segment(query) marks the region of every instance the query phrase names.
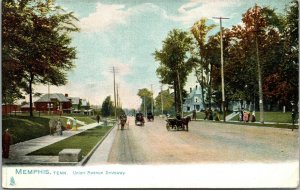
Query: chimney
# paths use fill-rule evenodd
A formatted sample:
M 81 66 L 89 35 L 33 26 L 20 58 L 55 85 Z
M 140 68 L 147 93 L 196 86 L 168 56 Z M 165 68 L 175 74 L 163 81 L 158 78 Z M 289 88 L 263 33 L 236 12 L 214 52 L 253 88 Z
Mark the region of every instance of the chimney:
M 190 88 L 190 94 L 192 92 L 192 88 Z
M 65 97 L 68 97 L 68 94 L 65 94 Z

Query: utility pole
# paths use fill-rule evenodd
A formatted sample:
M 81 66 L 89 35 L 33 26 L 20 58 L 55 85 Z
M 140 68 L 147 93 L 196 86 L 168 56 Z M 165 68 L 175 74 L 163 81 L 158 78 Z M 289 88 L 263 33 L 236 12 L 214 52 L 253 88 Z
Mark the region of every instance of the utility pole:
M 113 74 L 113 78 L 114 92 L 114 100 L 115 114 L 115 120 L 117 120 L 117 110 L 116 112 L 117 108 L 116 91 L 115 76 L 115 74 L 117 71 L 115 67 L 113 66 L 111 71 Z
M 154 114 L 153 109 L 153 84 L 151 84 L 151 91 L 152 95 L 151 100 L 151 108 L 152 114 Z
M 146 100 L 144 95 L 143 99 L 144 97 L 144 116 L 146 116 Z
M 222 19 L 228 19 L 230 18 L 220 17 L 212 17 L 215 19 L 219 19 L 220 23 L 220 43 L 221 49 L 220 47 L 221 51 L 221 79 L 222 95 L 222 103 L 223 117 L 223 121 L 226 122 L 225 104 L 225 98 L 224 81 L 224 71 L 223 54 L 223 43 L 222 26 Z
M 117 88 L 116 92 L 117 90 L 116 95 L 116 102 L 117 100 L 116 104 L 118 109 L 119 105 L 119 96 L 118 92 L 119 86 L 120 85 L 116 84 L 116 90 Z
M 258 80 L 259 90 L 259 99 L 260 117 L 260 121 L 263 125 L 264 121 L 264 113 L 263 98 L 262 85 L 261 68 L 259 57 L 259 53 L 258 38 L 258 33 L 257 18 L 258 12 L 257 14 L 257 9 L 258 7 L 256 3 L 255 8 L 255 39 L 256 49 L 257 67 Z
M 163 115 L 163 101 L 162 92 L 163 94 L 162 86 L 164 85 L 161 85 L 161 94 L 160 92 L 161 96 L 161 112 L 162 110 L 161 114 Z

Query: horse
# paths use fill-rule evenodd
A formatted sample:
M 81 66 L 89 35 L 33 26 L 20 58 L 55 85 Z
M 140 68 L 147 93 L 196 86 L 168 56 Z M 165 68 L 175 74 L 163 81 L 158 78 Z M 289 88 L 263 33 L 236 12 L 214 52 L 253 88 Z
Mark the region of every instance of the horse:
M 188 124 L 191 120 L 191 118 L 192 117 L 188 116 L 186 117 L 181 120 L 183 129 L 186 129 L 188 132 Z

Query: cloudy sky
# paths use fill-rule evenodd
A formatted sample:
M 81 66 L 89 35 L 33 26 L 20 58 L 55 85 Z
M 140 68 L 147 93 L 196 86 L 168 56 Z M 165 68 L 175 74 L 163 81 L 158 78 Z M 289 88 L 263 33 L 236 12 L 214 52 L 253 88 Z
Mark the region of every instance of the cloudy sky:
M 111 71 L 113 66 L 117 68 L 116 81 L 119 85 L 119 93 L 121 97 L 121 101 L 124 108 L 138 108 L 141 101 L 137 95 L 138 89 L 143 88 L 150 88 L 152 83 L 155 96 L 160 88 L 159 80 L 156 75 L 156 70 L 158 63 L 154 61 L 153 52 L 157 49 L 161 49 L 162 42 L 166 37 L 168 32 L 174 28 L 178 28 L 184 30 L 189 30 L 193 23 L 203 17 L 211 18 L 215 16 L 229 17 L 230 19 L 223 22 L 223 26 L 228 28 L 241 22 L 241 15 L 249 8 L 257 4 L 263 6 L 268 6 L 282 12 L 289 0 L 259 0 L 255 1 L 233 0 L 122 0 L 56 0 L 57 4 L 63 7 L 65 10 L 74 12 L 79 21 L 77 24 L 81 29 L 80 33 L 72 34 L 73 40 L 72 45 L 77 48 L 77 58 L 74 62 L 76 66 L 72 71 L 68 72 L 68 85 L 59 87 L 51 86 L 50 92 L 68 93 L 69 96 L 85 98 L 93 105 L 101 105 L 106 96 L 113 95 L 113 75 Z M 48 92 L 48 86 L 35 86 L 36 92 L 44 93 Z M 196 84 L 192 73 L 185 88 L 188 89 Z M 210 23 L 219 21 L 210 20 Z

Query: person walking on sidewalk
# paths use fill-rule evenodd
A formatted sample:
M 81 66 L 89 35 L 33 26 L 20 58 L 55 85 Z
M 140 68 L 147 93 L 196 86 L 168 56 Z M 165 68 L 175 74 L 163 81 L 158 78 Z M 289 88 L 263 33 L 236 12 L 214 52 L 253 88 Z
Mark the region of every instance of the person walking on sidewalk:
M 12 143 L 12 138 L 10 132 L 9 134 L 9 129 L 6 129 L 3 135 L 2 136 L 2 157 L 4 158 L 8 158 L 9 156 L 9 152 L 10 146 Z
M 73 121 L 72 124 L 73 122 L 73 126 L 72 130 L 77 131 L 77 122 L 75 117 L 74 117 Z
M 100 116 L 98 114 L 96 117 L 98 124 L 100 121 Z
M 60 120 L 61 119 L 58 119 L 56 127 L 57 134 L 61 136 L 62 136 L 62 124 Z

